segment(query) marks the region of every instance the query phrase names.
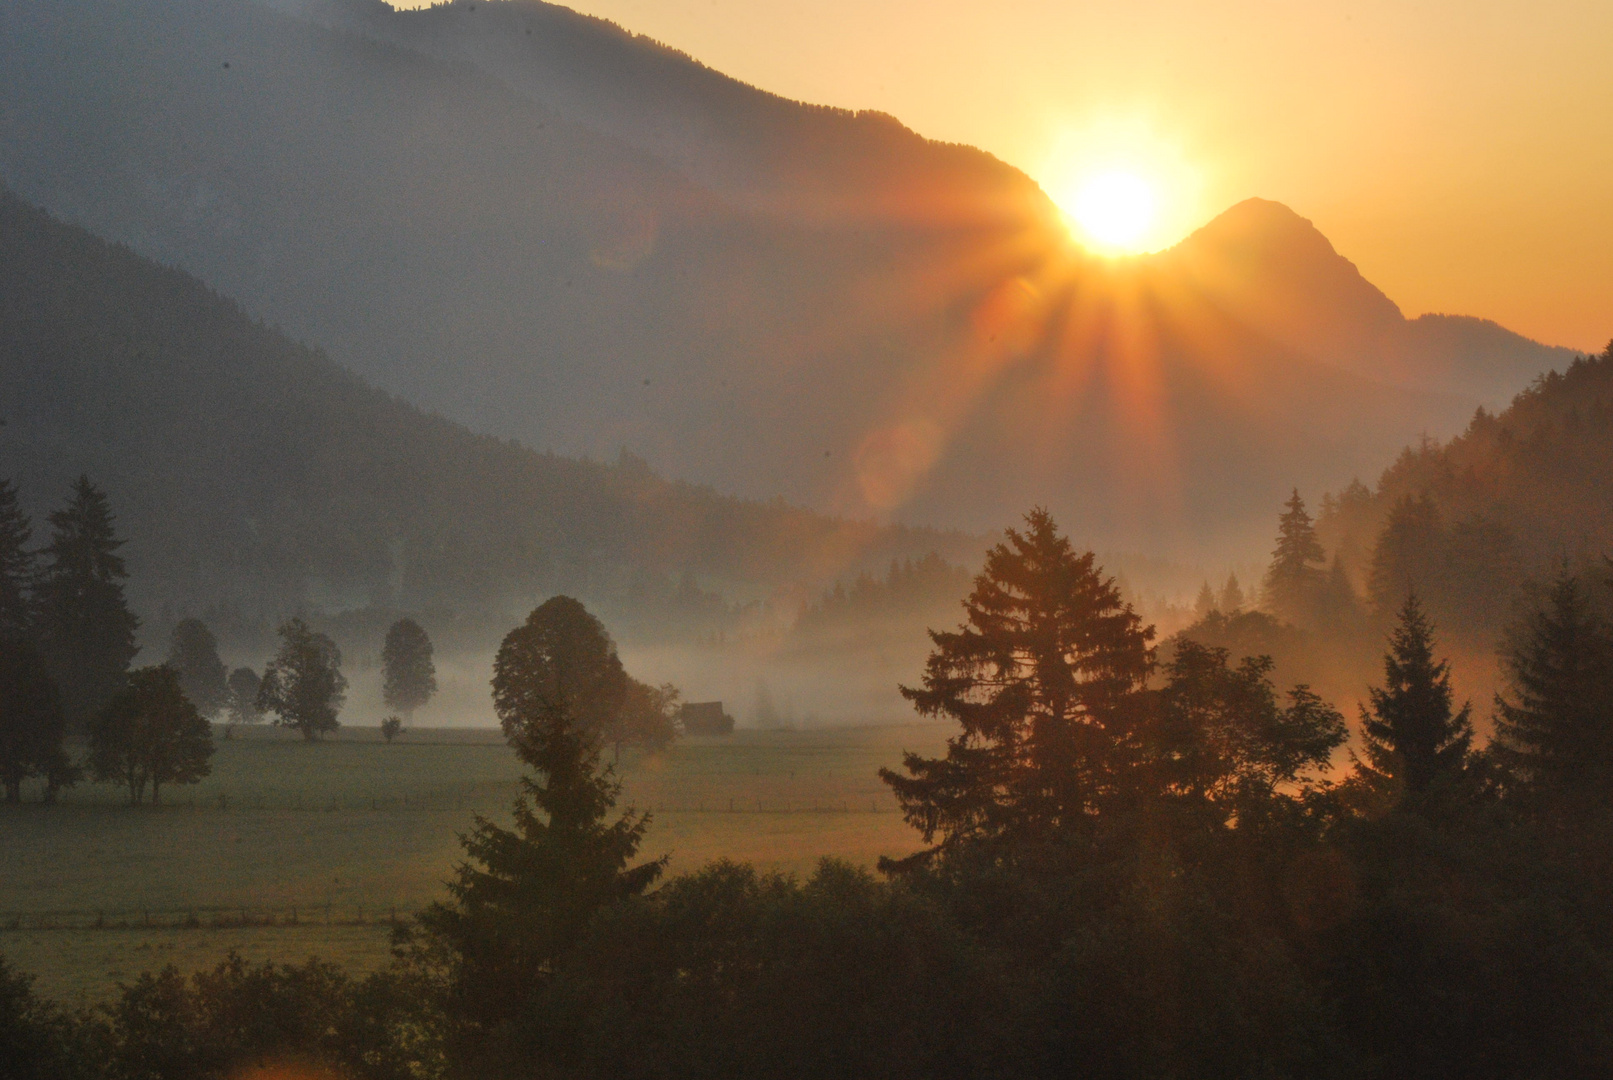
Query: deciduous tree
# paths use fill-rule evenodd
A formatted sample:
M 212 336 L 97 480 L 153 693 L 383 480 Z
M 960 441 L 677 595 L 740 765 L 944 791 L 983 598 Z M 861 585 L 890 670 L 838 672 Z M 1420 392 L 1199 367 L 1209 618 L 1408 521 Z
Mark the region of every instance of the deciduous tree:
M 262 714 L 257 702 L 262 680 L 250 667 L 240 667 L 231 672 L 228 681 L 229 697 L 229 723 L 252 724 L 261 720 Z
M 178 670 L 167 664 L 130 671 L 126 687 L 113 697 L 91 724 L 89 764 L 97 779 L 126 784 L 132 805 L 140 803 L 149 784 L 153 805 L 160 804 L 160 789 L 165 784 L 193 784 L 208 775 L 214 750 L 210 725 L 182 691 Z
M 296 728 L 306 740 L 313 741 L 339 728 L 338 716 L 345 699 L 347 681 L 340 671 L 341 653 L 329 636 L 312 630 L 301 618 L 293 617 L 279 628 L 281 643 L 277 654 L 267 666 L 259 688 L 256 702 L 259 712 L 276 714 L 276 725 Z
M 213 718 L 229 705 L 230 695 L 226 668 L 219 656 L 217 642 L 213 634 L 199 619 L 185 618 L 176 625 L 173 632 L 167 663 L 178 671 L 182 690 L 204 717 Z
M 552 714 L 566 716 L 566 722 L 598 741 L 618 716 L 626 699 L 628 680 L 614 644 L 601 622 L 576 599 L 557 595 L 533 610 L 526 621 L 506 635 L 494 660 L 493 700 L 504 731 L 516 751 L 529 763 L 527 723 Z
M 425 630 L 414 619 L 404 618 L 396 621 L 388 631 L 382 651 L 383 673 L 383 697 L 386 704 L 402 712 L 406 718 L 412 718 L 413 712 L 427 702 L 437 691 L 432 643 Z

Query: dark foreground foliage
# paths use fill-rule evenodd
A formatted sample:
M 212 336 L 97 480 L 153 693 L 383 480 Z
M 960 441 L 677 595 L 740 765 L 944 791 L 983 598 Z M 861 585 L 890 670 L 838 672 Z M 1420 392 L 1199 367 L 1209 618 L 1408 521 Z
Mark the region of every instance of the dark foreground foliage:
M 479 821 L 446 901 L 399 933 L 394 967 L 360 980 L 324 964 L 252 967 L 234 959 L 188 980 L 171 970 L 142 977 L 99 1011 L 72 1015 L 34 997 L 25 980 L 0 967 L 0 1057 L 19 1078 L 227 1080 L 264 1065 L 353 1080 L 555 1078 L 1193 1078 L 1566 1078 L 1607 1076 L 1613 1056 L 1613 802 L 1603 781 L 1613 763 L 1613 637 L 1565 576 L 1513 634 L 1500 741 L 1476 750 L 1439 655 L 1435 628 L 1416 602 L 1404 604 L 1367 717 L 1366 754 L 1339 783 L 1324 768 L 1345 737 L 1341 716 L 1302 686 L 1279 694 L 1262 659 L 1234 663 L 1216 646 L 1182 643 L 1160 667 L 1145 632 L 1097 569 L 1038 516 L 990 556 L 958 633 L 940 634 L 916 702 L 961 722 L 945 759 L 909 758 L 895 787 L 931 849 L 878 875 L 830 860 L 803 882 L 724 862 L 656 885 L 660 864 L 636 861 L 646 816 L 614 807 L 618 790 L 598 737 L 579 719 L 598 628 L 581 616 L 556 629 L 536 662 L 504 665 L 499 708 L 532 773 L 511 829 Z

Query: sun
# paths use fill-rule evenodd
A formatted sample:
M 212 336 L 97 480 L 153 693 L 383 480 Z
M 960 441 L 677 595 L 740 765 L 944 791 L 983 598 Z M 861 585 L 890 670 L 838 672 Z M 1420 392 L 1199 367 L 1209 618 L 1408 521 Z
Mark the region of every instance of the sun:
M 1087 176 L 1075 183 L 1063 197 L 1057 199 L 1062 209 L 1093 247 L 1107 254 L 1134 254 L 1144 251 L 1152 234 L 1158 212 L 1158 193 L 1156 185 L 1136 172 L 1124 169 L 1110 169 Z

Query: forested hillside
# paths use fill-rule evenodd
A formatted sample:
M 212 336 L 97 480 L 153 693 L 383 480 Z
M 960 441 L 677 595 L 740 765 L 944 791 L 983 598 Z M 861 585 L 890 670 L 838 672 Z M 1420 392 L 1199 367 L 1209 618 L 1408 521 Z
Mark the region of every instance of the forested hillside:
M 515 607 L 556 588 L 605 595 L 684 570 L 742 591 L 826 580 L 897 556 L 958 549 L 960 538 L 931 531 L 881 528 L 718 495 L 707 489 L 664 481 L 629 455 L 612 464 L 573 460 L 474 433 L 373 389 L 316 350 L 296 344 L 182 272 L 164 268 L 53 219 L 0 190 L 0 474 L 14 479 L 37 519 L 63 499 L 74 477 L 86 472 L 108 493 L 125 537 L 135 607 L 235 604 L 270 613 L 306 602 L 337 608 L 371 604 Z
M 1479 410 L 1463 434 L 1446 442 L 1427 440 L 1404 451 L 1372 490 L 1358 484 L 1325 501 L 1317 529 L 1324 543 L 1352 562 L 1369 597 L 1378 608 L 1392 607 L 1408 585 L 1422 592 L 1455 633 L 1491 636 L 1507 618 L 1520 585 L 1527 579 L 1548 577 L 1554 564 L 1596 565 L 1613 546 L 1613 345 L 1599 355 L 1577 359 L 1564 370 L 1546 373 L 1499 414 Z

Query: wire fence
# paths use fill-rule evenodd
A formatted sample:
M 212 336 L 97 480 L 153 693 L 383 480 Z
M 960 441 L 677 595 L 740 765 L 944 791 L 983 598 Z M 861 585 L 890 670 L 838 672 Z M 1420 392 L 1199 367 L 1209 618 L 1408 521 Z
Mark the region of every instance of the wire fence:
M 376 796 L 340 795 L 326 797 L 291 794 L 265 795 L 232 795 L 225 791 L 205 795 L 163 799 L 160 809 L 223 812 L 258 811 L 312 813 L 358 812 L 387 813 L 499 812 L 508 807 L 505 795 L 467 798 L 462 794 L 411 794 Z M 900 810 L 892 800 L 861 797 L 760 798 L 751 796 L 718 797 L 695 800 L 634 798 L 630 793 L 621 800 L 623 805 L 659 813 L 803 814 L 891 814 Z M 120 807 L 128 804 L 121 801 L 63 801 L 63 805 Z
M 228 905 L 110 909 L 65 909 L 26 911 L 0 911 L 0 933 L 62 931 L 195 930 L 338 926 L 357 927 L 396 927 L 410 921 L 416 909 L 400 905 L 354 904 L 350 902 L 272 906 L 256 905 Z

